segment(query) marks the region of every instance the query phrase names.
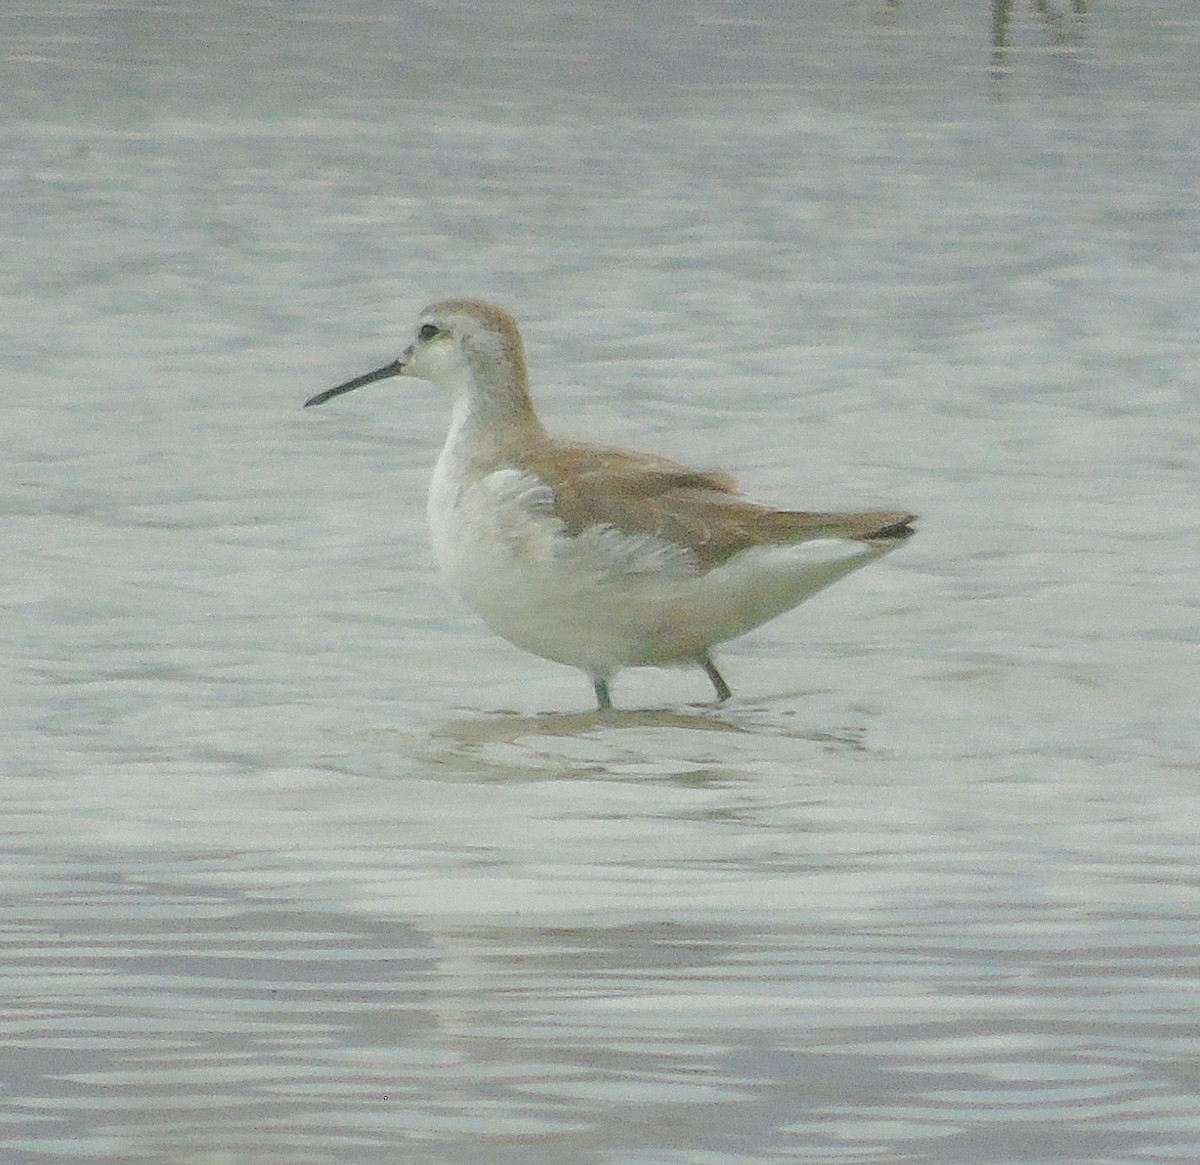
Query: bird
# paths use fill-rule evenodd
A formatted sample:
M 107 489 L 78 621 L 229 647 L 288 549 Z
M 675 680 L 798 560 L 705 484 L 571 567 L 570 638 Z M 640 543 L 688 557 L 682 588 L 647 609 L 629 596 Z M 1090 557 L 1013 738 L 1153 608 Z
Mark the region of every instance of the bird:
M 397 376 L 430 381 L 450 396 L 450 424 L 428 492 L 427 515 L 433 553 L 449 587 L 498 634 L 526 652 L 579 669 L 591 680 L 599 712 L 611 711 L 613 677 L 624 668 L 698 666 L 707 674 L 719 706 L 733 694 L 713 660 L 712 649 L 786 612 L 830 584 L 896 548 L 911 536 L 916 515 L 904 511 L 820 512 L 782 510 L 751 501 L 725 473 L 693 470 L 664 457 L 551 436 L 534 410 L 521 332 L 511 313 L 484 300 L 463 298 L 435 302 L 420 312 L 412 341 L 394 361 L 310 397 L 304 407 L 316 406 L 363 386 Z

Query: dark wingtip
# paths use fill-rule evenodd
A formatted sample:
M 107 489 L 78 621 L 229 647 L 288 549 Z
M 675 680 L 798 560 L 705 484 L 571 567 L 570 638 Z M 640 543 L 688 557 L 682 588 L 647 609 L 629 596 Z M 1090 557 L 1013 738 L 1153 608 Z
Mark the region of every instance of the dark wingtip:
M 916 514 L 908 514 L 895 519 L 873 532 L 870 536 L 871 540 L 902 541 L 910 537 L 916 532 L 913 524 L 918 519 Z

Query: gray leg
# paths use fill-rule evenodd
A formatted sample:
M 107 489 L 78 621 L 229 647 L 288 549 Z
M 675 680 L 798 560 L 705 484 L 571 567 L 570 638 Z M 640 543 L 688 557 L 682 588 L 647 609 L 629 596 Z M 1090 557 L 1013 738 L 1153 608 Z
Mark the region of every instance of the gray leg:
M 598 710 L 603 711 L 611 710 L 613 706 L 610 695 L 608 681 L 602 678 L 596 678 L 593 680 L 595 693 L 598 704 Z
M 718 704 L 723 703 L 731 697 L 732 692 L 710 657 L 706 655 L 699 661 L 714 687 L 716 694 L 716 700 Z

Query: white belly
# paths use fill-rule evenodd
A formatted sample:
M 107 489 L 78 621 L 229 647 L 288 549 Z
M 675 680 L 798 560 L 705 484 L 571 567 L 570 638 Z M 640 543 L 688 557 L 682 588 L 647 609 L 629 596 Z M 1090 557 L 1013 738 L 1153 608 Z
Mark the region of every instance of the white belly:
M 829 539 L 792 546 L 751 548 L 706 574 L 698 574 L 688 552 L 651 535 L 628 535 L 609 527 L 597 527 L 570 538 L 553 512 L 553 492 L 532 475 L 505 469 L 465 482 L 441 458 L 429 494 L 428 513 L 434 553 L 450 587 L 499 634 L 525 651 L 582 669 L 595 677 L 610 676 L 624 666 L 688 664 L 703 658 L 711 646 L 747 632 L 878 556 L 881 551 L 861 542 Z

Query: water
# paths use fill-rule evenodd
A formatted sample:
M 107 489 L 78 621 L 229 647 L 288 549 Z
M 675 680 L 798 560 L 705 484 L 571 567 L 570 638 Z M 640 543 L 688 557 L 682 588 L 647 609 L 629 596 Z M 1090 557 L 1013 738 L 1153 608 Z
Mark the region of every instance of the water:
M 1200 483 L 1195 305 L 1200 297 L 1200 87 L 1194 67 L 1200 17 L 1186 1 L 1012 7 L 997 30 L 987 4 L 834 4 L 801 16 L 769 4 L 399 6 L 355 0 L 339 6 L 75 5 L 3 14 L 4 483 L 0 496 L 2 783 L 0 1160 L 18 1162 L 742 1165 L 765 1162 L 1181 1162 L 1200 1155 L 1195 1038 L 1200 991 L 1195 504 Z M 597 720 L 586 680 L 490 638 L 437 584 L 423 528 L 423 490 L 446 420 L 431 386 L 389 381 L 315 413 L 298 407 L 313 392 L 395 357 L 421 304 L 450 293 L 497 298 L 524 322 L 539 403 L 555 428 L 734 470 L 757 497 L 809 506 L 911 506 L 921 534 L 900 551 L 721 654 L 736 700 L 712 713 L 701 673 L 623 672 L 613 720 Z

